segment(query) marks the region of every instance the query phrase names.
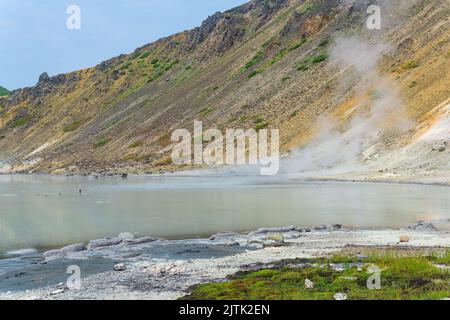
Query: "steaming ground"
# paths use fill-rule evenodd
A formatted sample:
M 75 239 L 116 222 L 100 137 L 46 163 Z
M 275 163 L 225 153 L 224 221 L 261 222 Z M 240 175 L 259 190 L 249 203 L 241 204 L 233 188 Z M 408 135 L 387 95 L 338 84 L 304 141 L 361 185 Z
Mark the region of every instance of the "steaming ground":
M 400 89 L 392 78 L 379 72 L 379 60 L 392 49 L 390 44 L 384 41 L 382 37 L 369 39 L 342 36 L 336 38 L 329 51 L 332 64 L 338 74 L 345 74 L 339 86 L 344 90 L 355 83 L 353 95 L 356 97 L 351 106 L 324 116 L 316 123 L 312 138 L 306 146 L 293 152 L 288 159 L 282 163 L 283 173 L 305 177 L 323 179 L 405 181 L 450 184 L 450 157 L 449 153 L 450 133 L 450 98 L 431 111 L 429 117 L 434 117 L 427 123 L 422 123 L 419 128 L 414 118 L 409 116 L 408 111 L 401 98 Z M 334 93 L 338 96 L 344 94 L 338 90 Z

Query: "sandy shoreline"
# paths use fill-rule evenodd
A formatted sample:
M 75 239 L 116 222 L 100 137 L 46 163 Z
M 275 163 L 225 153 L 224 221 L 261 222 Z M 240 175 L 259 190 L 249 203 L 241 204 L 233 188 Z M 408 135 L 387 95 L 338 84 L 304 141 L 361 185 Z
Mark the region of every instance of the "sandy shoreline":
M 244 234 L 229 233 L 219 234 L 208 239 L 182 240 L 130 239 L 117 244 L 75 252 L 47 254 L 47 261 L 42 261 L 28 268 L 11 272 L 0 276 L 0 299 L 171 299 L 176 299 L 186 295 L 190 287 L 196 284 L 226 280 L 227 276 L 242 270 L 252 269 L 260 265 L 287 259 L 320 257 L 339 252 L 350 246 L 355 247 L 420 248 L 450 248 L 449 221 L 420 224 L 410 229 L 394 230 L 353 230 L 341 229 L 339 225 L 322 226 L 310 229 L 304 228 L 289 227 L 274 229 L 264 229 Z M 64 280 L 70 276 L 65 273 L 68 265 L 79 265 L 81 270 L 82 286 L 81 290 L 70 290 L 65 287 Z M 29 281 L 40 277 L 45 280 L 34 288 L 29 286 Z M 114 271 L 116 264 L 122 264 L 123 271 Z M 407 238 L 408 242 L 400 243 L 400 238 Z

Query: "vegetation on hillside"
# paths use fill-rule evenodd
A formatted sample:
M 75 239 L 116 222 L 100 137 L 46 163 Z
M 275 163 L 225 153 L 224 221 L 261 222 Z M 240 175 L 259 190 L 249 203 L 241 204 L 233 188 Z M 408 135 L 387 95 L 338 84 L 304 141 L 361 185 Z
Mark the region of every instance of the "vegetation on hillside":
M 237 8 L 210 16 L 197 28 L 179 33 L 136 49 L 133 53 L 118 56 L 91 68 L 51 77 L 43 73 L 36 86 L 14 91 L 8 99 L 0 99 L 0 137 L 1 161 L 7 160 L 13 169 L 53 172 L 69 169 L 86 172 L 127 168 L 142 172 L 155 171 L 170 158 L 170 134 L 177 128 L 191 128 L 194 120 L 202 120 L 205 128 L 279 128 L 282 152 L 308 143 L 317 120 L 329 114 L 340 114 L 342 121 L 349 120 L 357 106 L 352 104 L 356 99 L 353 86 L 359 81 L 348 81 L 352 71 L 338 72 L 334 69 L 332 51 L 338 37 L 347 34 L 370 38 L 364 21 L 367 12 L 359 2 L 342 5 L 339 1 L 325 0 L 292 1 L 282 0 L 253 0 Z M 431 113 L 438 113 L 436 106 L 448 99 L 450 75 L 441 70 L 448 70 L 448 40 L 439 26 L 446 27 L 448 0 L 423 1 L 422 6 L 400 11 L 405 14 L 390 31 L 390 55 L 379 61 L 379 70 L 394 78 L 409 113 L 416 119 L 434 119 Z M 262 121 L 252 121 L 258 115 Z M 36 161 L 27 158 L 31 153 Z
M 1 86 L 0 87 L 0 97 L 7 96 L 11 93 L 5 88 Z

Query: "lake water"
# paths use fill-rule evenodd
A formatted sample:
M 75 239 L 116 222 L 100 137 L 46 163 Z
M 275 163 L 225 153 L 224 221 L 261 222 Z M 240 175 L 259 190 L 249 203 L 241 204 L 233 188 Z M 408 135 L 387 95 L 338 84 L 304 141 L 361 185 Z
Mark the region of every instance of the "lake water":
M 369 228 L 404 227 L 419 220 L 430 220 L 450 218 L 450 188 L 442 186 L 370 183 L 300 182 L 282 178 L 246 177 L 131 177 L 127 179 L 89 179 L 85 177 L 73 177 L 18 175 L 2 175 L 0 179 L 0 252 L 26 248 L 43 248 L 56 247 L 125 232 L 170 238 L 193 237 L 203 236 L 222 231 L 243 231 L 266 227 L 276 227 L 289 225 L 306 226 L 335 223 L 350 227 Z

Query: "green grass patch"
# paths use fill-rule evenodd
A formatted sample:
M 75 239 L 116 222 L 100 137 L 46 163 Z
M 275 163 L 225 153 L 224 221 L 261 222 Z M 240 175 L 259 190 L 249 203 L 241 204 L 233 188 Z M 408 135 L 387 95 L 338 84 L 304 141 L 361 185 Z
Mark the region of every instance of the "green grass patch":
M 420 66 L 421 65 L 417 62 L 412 60 L 409 60 L 404 62 L 396 68 L 393 69 L 393 72 L 396 72 L 401 73 L 409 70 L 414 69 Z
M 299 113 L 299 111 L 294 111 L 294 112 L 290 114 L 289 118 L 291 119 L 296 117 Z
M 134 60 L 138 58 L 139 58 L 140 54 L 139 52 L 135 52 L 133 53 L 129 56 L 129 60 Z
M 116 120 L 113 120 L 106 125 L 105 129 L 108 129 L 114 126 L 121 121 L 118 119 L 114 119 Z
M 314 56 L 311 60 L 312 63 L 314 64 L 318 64 L 322 62 L 327 60 L 330 57 L 326 54 L 319 54 L 321 55 Z
M 109 141 L 109 140 L 105 138 L 102 138 L 98 140 L 94 145 L 95 148 L 99 148 L 105 146 Z
M 121 71 L 129 69 L 129 67 L 133 64 L 130 62 L 129 62 L 125 63 L 125 64 L 121 66 L 120 70 L 123 70 Z
M 266 48 L 272 43 L 273 39 L 272 37 L 271 39 L 270 39 L 263 43 L 262 48 Z
M 308 64 L 303 62 L 301 63 L 297 66 L 297 71 L 305 71 L 309 69 L 309 66 L 307 65 Z
M 258 116 L 257 116 L 253 118 L 253 122 L 255 123 L 255 128 L 256 130 L 260 130 L 265 128 L 268 127 L 269 123 L 266 122 L 262 117 Z
M 214 110 L 211 108 L 205 108 L 199 112 L 199 116 L 200 114 L 203 118 L 204 117 L 211 113 Z
M 269 125 L 269 123 L 265 122 L 261 122 L 263 123 L 260 123 L 255 126 L 255 130 L 259 130 L 267 128 Z
M 248 69 L 249 69 L 255 65 L 263 60 L 263 56 L 264 54 L 262 50 L 259 50 L 252 59 L 246 63 L 244 68 L 247 70 Z
M 319 43 L 319 47 L 324 47 L 328 45 L 329 43 L 329 39 L 327 38 L 324 39 L 320 41 L 322 42 Z
M 179 63 L 179 60 L 170 61 L 166 62 L 162 62 L 162 61 L 158 59 L 154 59 L 151 63 L 153 67 L 152 75 L 147 79 L 147 83 L 150 83 L 156 80 L 163 75 L 168 71 L 172 69 L 173 67 Z
M 124 90 L 119 92 L 109 103 L 105 104 L 105 109 L 109 109 L 115 106 L 129 96 L 136 92 L 144 86 L 148 81 L 148 79 L 146 82 L 145 78 L 143 78 L 138 81 L 134 82 L 132 86 Z
M 248 78 L 252 78 L 261 73 L 263 72 L 259 69 L 257 70 L 255 70 L 251 72 L 248 76 Z
M 142 145 L 143 143 L 143 141 L 139 141 L 141 140 L 137 141 L 136 141 L 129 145 L 129 148 L 132 149 L 136 148 Z
M 448 251 L 447 251 L 443 254 L 432 254 L 428 257 L 429 261 L 432 261 L 433 263 L 445 265 L 450 266 L 450 250 Z
M 68 125 L 66 125 L 63 129 L 64 132 L 66 133 L 71 132 L 76 130 L 81 126 L 82 122 L 81 120 L 76 120 L 74 121 Z
M 269 66 L 273 65 L 283 59 L 286 54 L 287 54 L 288 50 L 284 49 L 281 49 L 276 55 L 269 60 L 269 63 L 268 61 Z
M 151 52 L 147 51 L 145 51 L 142 55 L 141 53 L 140 59 L 145 59 L 151 55 Z
M 10 94 L 9 90 L 8 90 L 5 88 L 1 86 L 0 87 L 0 97 L 8 96 Z
M 442 270 L 431 264 L 438 258 L 418 256 L 406 257 L 387 255 L 385 256 L 374 256 L 362 260 L 349 257 L 336 257 L 329 259 L 322 259 L 297 261 L 298 267 L 284 267 L 287 263 L 281 263 L 274 269 L 264 269 L 253 272 L 241 272 L 230 277 L 228 281 L 221 283 L 213 283 L 194 286 L 191 291 L 191 295 L 184 297 L 185 300 L 333 300 L 336 293 L 346 293 L 349 300 L 439 300 L 450 297 L 450 274 L 448 270 Z M 368 270 L 370 264 L 375 265 L 381 269 L 381 290 L 370 290 L 367 286 L 367 281 L 371 274 Z M 305 279 L 314 281 L 314 289 L 305 289 Z M 342 270 L 331 267 L 337 263 L 342 264 Z M 449 256 L 439 258 L 448 262 Z
M 288 48 L 288 51 L 293 51 L 299 48 L 308 41 L 308 38 L 304 37 L 301 40 L 295 43 Z
M 407 70 L 411 69 L 415 69 L 415 68 L 419 67 L 419 63 L 415 61 L 408 61 L 406 62 L 402 65 L 403 69 Z
M 282 82 L 285 82 L 291 79 L 289 76 L 286 76 L 282 78 Z
M 27 120 L 24 118 L 19 118 L 17 119 L 13 122 L 12 127 L 15 128 L 23 126 L 27 123 Z
M 261 116 L 257 116 L 253 117 L 253 121 L 256 125 L 257 124 L 261 123 L 265 121 Z
M 299 9 L 298 12 L 301 14 L 305 14 L 313 10 L 314 6 L 314 3 L 307 3 L 303 4 Z
M 433 0 L 421 0 L 421 1 L 414 6 L 414 7 L 417 13 L 418 12 L 419 12 L 426 8 L 427 6 L 433 2 Z
M 324 61 L 328 60 L 329 56 L 326 54 L 318 54 L 320 55 L 313 56 L 309 56 L 304 58 L 297 67 L 297 71 L 305 71 L 309 69 L 311 65 L 318 64 Z

